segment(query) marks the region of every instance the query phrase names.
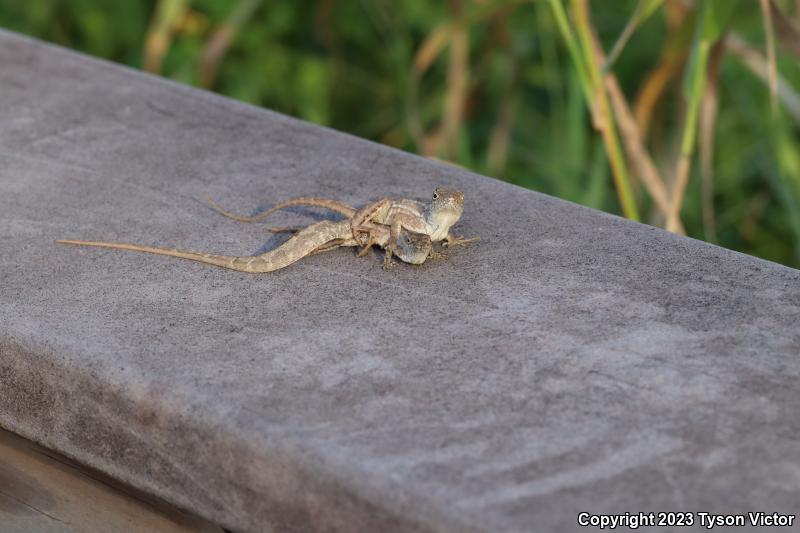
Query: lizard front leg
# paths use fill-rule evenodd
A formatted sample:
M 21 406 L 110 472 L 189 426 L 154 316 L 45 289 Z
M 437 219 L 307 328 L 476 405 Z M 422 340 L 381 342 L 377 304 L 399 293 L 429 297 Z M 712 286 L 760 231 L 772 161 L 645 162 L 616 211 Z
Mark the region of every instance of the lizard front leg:
M 402 220 L 398 219 L 394 220 L 390 227 L 390 236 L 389 240 L 385 246 L 385 252 L 383 266 L 383 270 L 388 270 L 394 266 L 394 262 L 392 261 L 392 257 L 396 252 L 396 243 L 403 228 Z
M 392 254 L 397 255 L 397 240 L 403 230 L 421 234 L 428 235 L 426 225 L 419 217 L 406 213 L 392 213 L 389 218 L 390 236 L 389 242 L 385 245 L 386 254 L 384 260 L 384 268 L 387 269 L 391 267 L 391 260 Z
M 388 271 L 396 266 L 396 262 L 391 259 L 393 254 L 388 247 L 385 250 L 384 261 L 382 266 L 383 270 Z

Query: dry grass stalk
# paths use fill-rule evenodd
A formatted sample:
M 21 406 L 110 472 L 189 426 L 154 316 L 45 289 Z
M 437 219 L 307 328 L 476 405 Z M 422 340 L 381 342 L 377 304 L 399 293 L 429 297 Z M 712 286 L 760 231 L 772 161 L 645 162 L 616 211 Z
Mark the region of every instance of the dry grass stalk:
M 175 30 L 180 20 L 186 12 L 188 0 L 161 0 L 156 4 L 153 17 L 145 39 L 143 69 L 152 73 L 160 73 L 164 56 L 170 47 Z
M 691 155 L 682 153 L 678 162 L 676 170 L 676 177 L 671 200 L 671 206 L 666 223 L 666 229 L 677 234 L 680 221 L 680 213 L 689 179 L 689 174 L 691 166 Z
M 649 136 L 651 121 L 655 110 L 665 94 L 669 84 L 679 76 L 683 69 L 689 50 L 690 37 L 686 24 L 689 13 L 689 9 L 680 2 L 668 1 L 664 6 L 668 30 L 668 34 L 662 47 L 659 60 L 656 66 L 646 78 L 634 101 L 633 108 L 637 123 L 645 142 Z
M 639 220 L 638 209 L 631 187 L 627 167 L 615 126 L 614 119 L 597 57 L 593 52 L 592 35 L 594 30 L 589 14 L 588 0 L 573 0 L 573 9 L 590 85 L 588 90 L 595 127 L 601 132 L 609 159 L 617 192 L 624 215 L 633 220 Z
M 244 24 L 252 15 L 260 4 L 262 0 L 240 0 L 232 12 L 229 18 L 219 26 L 207 43 L 202 53 L 199 68 L 199 84 L 205 88 L 211 88 L 214 83 L 219 65 L 226 54 L 234 38 Z
M 517 106 L 517 99 L 512 96 L 503 100 L 498 119 L 491 132 L 489 143 L 487 161 L 487 167 L 491 175 L 498 176 L 504 173 L 507 161 L 510 143 L 511 134 Z
M 768 71 L 767 60 L 763 53 L 742 39 L 738 34 L 731 32 L 726 39 L 726 50 L 739 59 L 757 76 L 764 81 L 768 81 Z M 786 80 L 782 76 L 778 75 L 777 80 L 778 91 L 777 92 L 778 97 L 784 107 L 795 120 L 800 122 L 800 96 Z
M 784 49 L 796 56 L 800 58 L 800 32 L 786 16 L 774 0 L 772 0 L 770 7 L 772 16 L 773 17 L 779 38 Z M 798 16 L 800 16 L 800 6 L 798 6 Z
M 669 213 L 670 203 L 669 196 L 666 186 L 645 146 L 643 138 L 614 73 L 609 72 L 604 77 L 604 81 L 626 150 L 628 158 L 660 212 L 666 217 Z M 606 63 L 605 57 L 597 36 L 593 34 L 592 44 L 599 63 Z M 679 219 L 678 224 L 678 232 L 685 235 L 685 231 Z
M 766 38 L 767 57 L 768 67 L 768 77 L 770 92 L 771 106 L 774 114 L 777 110 L 777 93 L 778 89 L 777 82 L 777 71 L 774 32 L 770 4 L 770 0 L 760 0 L 761 9 L 763 14 L 763 20 Z
M 460 22 L 453 29 L 450 44 L 449 66 L 447 77 L 447 89 L 445 99 L 444 113 L 442 118 L 440 141 L 436 151 L 445 159 L 453 159 L 455 155 L 457 142 L 463 119 L 469 82 L 469 36 L 467 24 Z M 455 2 L 458 6 L 456 16 L 460 18 L 460 2 Z

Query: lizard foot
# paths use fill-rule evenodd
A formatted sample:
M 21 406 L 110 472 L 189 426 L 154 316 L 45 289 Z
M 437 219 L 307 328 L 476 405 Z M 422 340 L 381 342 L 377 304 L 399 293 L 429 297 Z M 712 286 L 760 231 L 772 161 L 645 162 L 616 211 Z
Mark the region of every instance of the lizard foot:
M 431 250 L 428 256 L 429 259 L 436 260 L 447 260 L 449 256 L 447 254 L 433 250 Z
M 395 267 L 396 263 L 392 260 L 393 252 L 392 246 L 387 245 L 385 249 L 385 253 L 384 257 L 383 266 L 382 265 L 383 270 L 387 271 Z
M 373 237 L 370 231 L 359 231 L 354 233 L 354 237 L 357 243 L 360 247 L 356 255 L 358 257 L 364 257 L 368 253 L 371 248 L 373 244 Z

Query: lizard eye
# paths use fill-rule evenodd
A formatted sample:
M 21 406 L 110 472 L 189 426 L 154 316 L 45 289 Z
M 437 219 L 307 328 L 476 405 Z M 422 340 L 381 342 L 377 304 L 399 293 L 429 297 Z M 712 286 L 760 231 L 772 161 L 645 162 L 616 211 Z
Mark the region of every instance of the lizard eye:
M 411 244 L 411 238 L 407 236 L 406 235 L 405 240 L 407 244 Z
M 433 195 L 433 200 L 437 200 L 439 197 L 439 195 L 436 191 Z

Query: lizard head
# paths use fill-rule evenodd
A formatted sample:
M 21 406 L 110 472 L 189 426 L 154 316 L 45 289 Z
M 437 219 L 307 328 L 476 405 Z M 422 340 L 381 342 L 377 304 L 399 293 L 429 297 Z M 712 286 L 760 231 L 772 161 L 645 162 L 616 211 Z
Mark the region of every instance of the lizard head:
M 428 235 L 420 234 L 402 230 L 396 241 L 396 249 L 395 254 L 404 262 L 412 264 L 422 264 L 427 258 L 432 250 L 431 238 Z
M 437 187 L 434 192 L 431 200 L 429 216 L 430 222 L 437 226 L 446 234 L 450 227 L 456 223 L 460 218 L 463 212 L 464 200 L 464 193 L 459 190 L 441 187 Z M 444 235 L 437 235 L 438 239 L 444 238 Z
M 437 187 L 434 192 L 432 198 L 432 205 L 433 209 L 438 211 L 443 210 L 448 210 L 456 212 L 460 215 L 463 210 L 464 200 L 464 193 L 460 190 L 441 187 Z

